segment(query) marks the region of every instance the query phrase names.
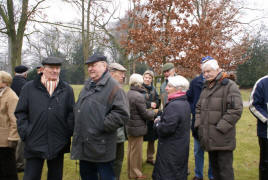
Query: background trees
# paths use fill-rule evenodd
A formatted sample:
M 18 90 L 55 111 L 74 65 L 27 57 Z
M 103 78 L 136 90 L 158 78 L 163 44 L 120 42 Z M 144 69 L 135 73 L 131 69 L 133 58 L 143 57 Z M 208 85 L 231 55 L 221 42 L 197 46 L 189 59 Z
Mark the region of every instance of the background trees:
M 127 54 L 136 55 L 139 61 L 144 61 L 155 70 L 159 72 L 161 65 L 167 62 L 174 62 L 176 65 L 180 74 L 188 76 L 194 76 L 199 70 L 200 58 L 206 55 L 210 55 L 217 59 L 223 68 L 229 71 L 234 69 L 237 65 L 243 62 L 246 58 L 242 56 L 246 51 L 248 46 L 248 40 L 247 36 L 242 34 L 243 33 L 241 25 L 238 20 L 241 7 L 233 0 L 221 0 L 217 1 L 207 0 L 149 0 L 145 2 L 138 0 L 133 0 L 134 8 L 129 14 L 133 21 L 131 28 L 128 32 L 127 37 L 122 40 L 122 44 L 125 48 Z

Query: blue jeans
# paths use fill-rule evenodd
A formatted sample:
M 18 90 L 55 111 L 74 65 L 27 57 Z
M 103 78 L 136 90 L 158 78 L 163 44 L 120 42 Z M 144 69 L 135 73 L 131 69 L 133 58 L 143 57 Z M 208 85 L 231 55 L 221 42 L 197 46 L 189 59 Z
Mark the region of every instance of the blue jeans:
M 203 178 L 203 174 L 204 160 L 204 150 L 201 148 L 200 143 L 195 137 L 194 139 L 194 148 L 195 164 L 195 176 L 199 178 Z M 208 175 L 209 179 L 213 179 L 211 164 L 210 160 L 209 159 L 209 164 Z
M 111 162 L 100 163 L 96 162 L 92 162 L 80 160 L 80 175 L 82 180 L 99 180 L 99 176 L 101 180 L 115 180 L 115 175 L 113 169 L 113 163 Z

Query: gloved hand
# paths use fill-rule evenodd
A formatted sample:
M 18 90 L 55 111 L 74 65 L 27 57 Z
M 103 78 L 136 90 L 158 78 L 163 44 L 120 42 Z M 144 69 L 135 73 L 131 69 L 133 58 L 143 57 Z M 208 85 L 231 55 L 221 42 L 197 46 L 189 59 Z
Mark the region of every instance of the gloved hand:
M 194 128 L 192 131 L 192 135 L 195 139 L 199 140 L 198 131 L 198 127 Z
M 9 139 L 8 143 L 8 147 L 11 148 L 16 149 L 17 143 L 17 141 L 10 141 Z

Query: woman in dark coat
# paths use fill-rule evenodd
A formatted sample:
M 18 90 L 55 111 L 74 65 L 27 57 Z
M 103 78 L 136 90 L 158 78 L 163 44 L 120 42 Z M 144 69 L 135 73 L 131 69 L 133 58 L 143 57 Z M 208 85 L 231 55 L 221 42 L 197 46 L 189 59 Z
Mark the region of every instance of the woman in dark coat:
M 155 88 L 152 83 L 153 82 L 154 74 L 152 71 L 148 70 L 143 74 L 143 82 L 144 80 L 143 87 L 145 88 L 144 97 L 145 95 L 146 104 L 146 108 L 148 109 L 152 109 L 156 110 L 158 109 L 161 102 L 161 101 L 157 92 Z M 146 162 L 152 164 L 153 166 L 155 162 L 154 159 L 154 155 L 155 151 L 154 142 L 157 138 L 157 135 L 153 128 L 154 121 L 147 121 L 147 125 L 148 131 L 146 135 L 144 137 L 144 141 L 148 141 L 147 148 L 147 158 Z
M 187 180 L 187 172 L 189 151 L 190 135 L 190 112 L 191 114 L 190 106 L 187 100 L 186 93 L 189 86 L 189 82 L 185 78 L 181 76 L 168 77 L 168 84 L 165 88 L 168 94 L 168 101 L 165 106 L 162 114 L 160 120 L 157 118 L 154 125 L 157 131 L 159 140 L 158 141 L 158 147 L 156 161 L 152 176 L 154 180 Z
M 144 179 L 147 177 L 142 174 L 142 151 L 143 137 L 147 132 L 146 120 L 150 120 L 153 121 L 154 115 L 154 111 L 146 109 L 146 103 L 143 94 L 145 90 L 142 88 L 143 78 L 140 74 L 132 74 L 130 77 L 130 89 L 127 94 L 129 102 L 130 112 L 130 119 L 127 121 L 126 126 L 128 137 L 128 177 L 131 179 Z

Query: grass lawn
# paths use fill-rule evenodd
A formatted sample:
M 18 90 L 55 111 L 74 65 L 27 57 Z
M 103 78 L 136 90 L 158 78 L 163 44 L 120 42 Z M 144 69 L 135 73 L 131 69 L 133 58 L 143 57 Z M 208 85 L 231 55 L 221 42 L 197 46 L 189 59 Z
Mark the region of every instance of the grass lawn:
M 237 146 L 234 152 L 234 164 L 235 180 L 258 180 L 258 169 L 259 153 L 258 140 L 256 134 L 256 120 L 251 114 L 248 109 L 249 108 L 244 108 L 243 113 L 241 118 L 237 124 Z M 70 154 L 66 154 L 64 164 L 64 171 L 63 180 L 79 180 L 79 166 L 77 161 L 70 160 Z M 188 180 L 192 179 L 194 175 L 194 167 L 193 144 L 193 139 L 191 138 L 189 165 L 190 175 L 188 176 Z M 127 141 L 125 144 L 125 154 L 121 176 L 121 180 L 127 180 L 127 156 L 126 158 L 127 150 Z M 148 178 L 146 179 L 150 180 L 153 169 L 153 166 L 143 163 L 143 172 Z M 248 100 L 250 90 L 240 90 L 244 101 Z M 73 85 L 76 100 L 82 86 L 80 85 Z M 206 156 L 204 172 L 204 179 L 208 180 L 207 173 L 207 152 Z M 147 143 L 144 143 L 143 148 L 143 159 L 145 162 L 146 152 L 146 147 Z M 46 166 L 44 166 L 42 180 L 46 180 L 46 174 L 47 170 Z M 22 179 L 24 173 L 19 173 L 19 179 Z

